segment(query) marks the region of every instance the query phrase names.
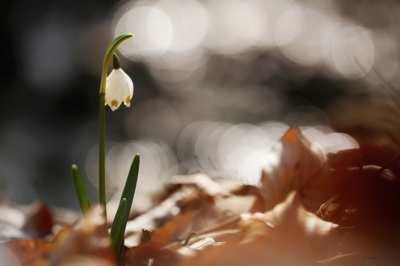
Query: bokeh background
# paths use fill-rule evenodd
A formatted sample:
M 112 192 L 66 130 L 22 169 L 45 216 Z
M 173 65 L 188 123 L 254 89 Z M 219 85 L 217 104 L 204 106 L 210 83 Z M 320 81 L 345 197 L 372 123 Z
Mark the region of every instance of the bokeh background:
M 69 171 L 71 164 L 76 162 L 85 176 L 92 198 L 96 202 L 98 105 L 98 93 L 102 59 L 108 43 L 119 34 L 130 32 L 136 37 L 123 43 L 118 51 L 123 68 L 135 82 L 135 92 L 130 109 L 123 106 L 115 112 L 107 111 L 107 173 L 110 198 L 117 193 L 124 181 L 134 154 L 141 153 L 142 160 L 137 198 L 144 199 L 175 175 L 201 171 L 217 178 L 235 178 L 250 184 L 258 184 L 260 161 L 289 125 L 300 125 L 307 136 L 329 152 L 355 147 L 360 143 L 370 142 L 381 143 L 395 147 L 398 142 L 398 108 L 400 9 L 399 1 L 383 0 L 379 1 L 357 0 L 330 1 L 250 0 L 167 0 L 160 1 L 44 0 L 31 1 L 17 0 L 4 2 L 0 10 L 2 54 L 0 81 L 0 182 L 1 194 L 14 202 L 27 204 L 38 198 L 58 207 L 78 208 Z

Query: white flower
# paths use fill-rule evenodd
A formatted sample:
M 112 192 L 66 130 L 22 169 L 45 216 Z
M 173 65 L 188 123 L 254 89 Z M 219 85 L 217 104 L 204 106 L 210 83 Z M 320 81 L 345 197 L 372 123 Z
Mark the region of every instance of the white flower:
M 123 101 L 126 107 L 130 107 L 130 101 L 133 95 L 134 87 L 133 83 L 129 76 L 120 68 L 116 69 L 113 69 L 111 73 L 108 76 L 106 80 L 106 86 L 105 101 L 107 106 L 108 104 L 112 111 L 117 110 Z

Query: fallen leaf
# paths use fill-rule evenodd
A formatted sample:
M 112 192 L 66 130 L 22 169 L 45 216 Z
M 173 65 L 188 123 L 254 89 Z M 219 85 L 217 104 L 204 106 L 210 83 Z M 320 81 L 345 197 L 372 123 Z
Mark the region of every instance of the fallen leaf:
M 39 238 L 44 237 L 51 234 L 53 225 L 54 224 L 53 220 L 53 216 L 51 211 L 47 205 L 41 200 L 37 200 L 28 208 L 28 212 L 26 216 L 26 220 L 24 226 L 23 224 L 22 230 L 32 237 L 35 238 Z
M 311 143 L 308 139 L 303 136 L 297 127 L 290 127 L 279 141 L 265 157 L 262 167 L 262 171 L 260 183 L 260 192 L 264 199 L 266 211 L 273 208 L 278 203 L 285 199 L 289 192 L 294 190 L 299 191 L 311 179 L 319 175 L 325 175 L 326 170 L 324 167 L 325 160 L 324 155 L 320 148 L 315 144 Z
M 192 211 L 187 213 L 183 213 L 172 219 L 166 223 L 159 229 L 154 232 L 151 239 L 150 243 L 156 246 L 162 247 L 168 244 L 172 241 L 178 241 L 183 239 L 182 235 L 188 235 L 190 231 L 189 231 L 195 215 Z
M 242 215 L 240 226 L 241 230 L 241 237 L 224 245 L 215 247 L 190 259 L 184 261 L 179 265 L 272 265 L 276 266 L 281 265 L 302 265 L 307 266 L 314 265 L 318 265 L 318 261 L 328 257 L 336 255 L 336 245 L 342 239 L 342 234 L 337 231 L 337 225 L 329 222 L 324 221 L 313 214 L 306 211 L 301 204 L 299 195 L 294 192 L 289 195 L 285 201 L 275 206 L 273 210 L 264 213 L 246 214 Z
M 95 206 L 83 216 L 74 227 L 70 230 L 61 231 L 55 240 L 56 247 L 49 258 L 50 265 L 56 265 L 72 258 L 73 257 L 86 256 L 95 258 L 102 261 L 106 264 L 115 264 L 115 259 L 114 254 L 111 248 L 111 240 L 104 220 L 102 207 L 98 206 Z
M 54 248 L 54 244 L 52 243 L 37 239 L 33 240 L 27 239 L 12 239 L 0 245 L 0 259 L 1 257 L 0 265 L 13 265 L 34 266 L 47 265 L 45 258 L 47 256 L 52 252 Z
M 145 245 L 140 245 L 136 247 L 131 248 L 126 252 L 122 256 L 120 264 L 123 265 L 141 265 L 162 266 L 168 266 L 177 265 L 179 261 L 179 258 L 176 253 L 168 249 L 158 247 L 158 246 L 149 244 Z
M 125 244 L 129 247 L 133 247 L 139 245 L 143 229 L 153 232 L 152 239 L 156 245 L 160 246 L 168 244 L 171 240 L 180 241 L 184 239 L 193 231 L 199 233 L 211 230 L 214 226 L 222 223 L 222 222 L 235 216 L 238 221 L 240 213 L 248 211 L 254 208 L 255 202 L 258 196 L 251 194 L 246 194 L 238 195 L 234 193 L 243 185 L 236 182 L 220 181 L 216 181 L 203 174 L 195 174 L 197 175 L 179 176 L 174 178 L 173 185 L 178 186 L 171 195 L 170 195 L 152 209 L 145 213 L 128 222 L 126 232 L 126 239 Z

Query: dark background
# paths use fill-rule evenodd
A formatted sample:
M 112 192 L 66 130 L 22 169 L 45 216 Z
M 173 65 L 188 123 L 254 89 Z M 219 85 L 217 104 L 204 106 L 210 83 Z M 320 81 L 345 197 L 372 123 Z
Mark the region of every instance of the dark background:
M 0 80 L 0 187 L 4 196 L 15 202 L 26 204 L 39 197 L 56 206 L 77 208 L 70 174 L 70 165 L 75 162 L 91 180 L 96 174 L 95 166 L 97 135 L 98 94 L 102 58 L 107 45 L 118 33 L 115 29 L 118 19 L 131 8 L 143 7 L 156 8 L 171 18 L 173 44 L 159 55 L 142 49 L 149 47 L 142 43 L 149 33 L 148 29 L 164 31 L 165 25 L 157 21 L 143 31 L 138 29 L 147 23 L 133 19 L 132 30 L 126 25 L 127 31 L 134 33 L 132 55 L 120 51 L 122 67 L 132 78 L 136 87 L 131 108 L 122 107 L 113 113 L 107 108 L 107 140 L 110 151 L 108 156 L 110 193 L 118 191 L 120 181 L 113 183 L 128 166 L 120 166 L 131 160 L 130 155 L 140 151 L 143 158 L 141 173 L 141 190 L 144 194 L 162 185 L 169 176 L 202 171 L 214 176 L 237 177 L 237 169 L 224 168 L 223 152 L 214 158 L 210 151 L 223 136 L 224 146 L 249 145 L 254 156 L 267 151 L 286 125 L 314 126 L 318 125 L 351 135 L 360 142 L 372 142 L 397 143 L 398 128 L 397 99 L 400 4 L 396 1 L 274 1 L 188 1 L 205 12 L 208 22 L 203 38 L 188 49 L 181 50 L 197 28 L 188 29 L 188 36 L 176 34 L 179 29 L 198 25 L 198 17 L 185 14 L 184 1 L 155 1 L 143 2 L 83 0 L 77 1 L 19 1 L 3 2 L 0 15 L 0 33 L 2 53 Z M 258 131 L 269 134 L 264 128 L 279 129 L 263 147 L 253 142 L 247 133 Z M 256 9 L 260 17 L 253 21 L 251 15 Z M 89 185 L 92 196 L 96 200 L 95 188 Z M 185 17 L 185 21 L 174 18 L 175 14 Z M 125 50 L 130 49 L 130 44 L 122 44 Z M 273 127 L 269 121 L 281 122 Z M 262 3 L 265 10 L 256 8 Z M 250 138 L 243 143 L 244 136 Z M 294 20 L 299 13 L 300 20 Z

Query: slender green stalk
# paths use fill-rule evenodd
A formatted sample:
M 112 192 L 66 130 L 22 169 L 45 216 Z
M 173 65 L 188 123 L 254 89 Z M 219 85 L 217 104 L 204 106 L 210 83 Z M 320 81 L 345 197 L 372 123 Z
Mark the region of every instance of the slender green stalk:
M 81 174 L 77 166 L 78 165 L 73 164 L 72 167 L 72 174 L 75 188 L 80 206 L 82 213 L 85 214 L 90 208 L 91 207 L 89 199 L 85 185 Z
M 129 38 L 134 37 L 134 35 L 132 34 L 123 34 L 115 39 L 111 42 L 106 51 L 105 56 L 103 62 L 102 74 L 101 79 L 100 90 L 99 94 L 105 94 L 105 89 L 107 74 L 108 66 L 111 60 L 111 58 L 119 45 L 124 41 Z
M 125 40 L 134 36 L 133 34 L 123 34 L 112 41 L 108 47 L 105 54 L 103 62 L 102 72 L 100 85 L 99 98 L 100 98 L 99 103 L 99 196 L 100 204 L 104 210 L 104 216 L 106 222 L 107 220 L 106 200 L 105 181 L 105 119 L 105 102 L 106 84 L 106 80 L 107 76 L 108 66 L 114 53 L 119 45 Z
M 100 204 L 103 208 L 104 212 L 105 221 L 107 221 L 106 199 L 106 195 L 105 172 L 105 94 L 100 94 L 99 107 L 99 198 Z

